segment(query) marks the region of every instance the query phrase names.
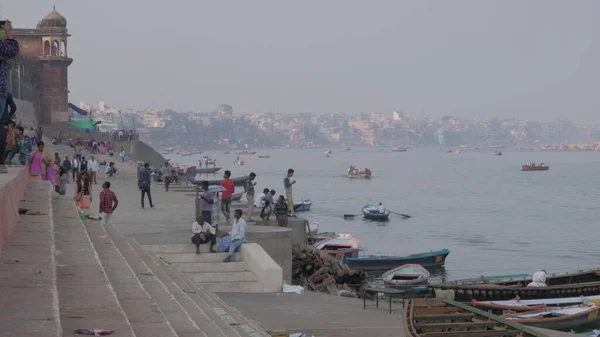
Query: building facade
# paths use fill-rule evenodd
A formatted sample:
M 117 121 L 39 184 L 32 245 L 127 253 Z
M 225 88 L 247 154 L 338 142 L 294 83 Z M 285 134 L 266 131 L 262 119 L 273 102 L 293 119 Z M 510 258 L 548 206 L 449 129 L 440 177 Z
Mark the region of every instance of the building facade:
M 34 103 L 38 111 L 38 121 L 42 124 L 50 124 L 60 122 L 67 122 L 69 118 L 68 93 L 68 68 L 74 59 L 68 57 L 68 42 L 67 19 L 54 9 L 39 22 L 35 29 L 14 29 L 13 34 L 15 39 L 19 41 L 23 65 L 30 75 L 33 89 L 37 99 Z

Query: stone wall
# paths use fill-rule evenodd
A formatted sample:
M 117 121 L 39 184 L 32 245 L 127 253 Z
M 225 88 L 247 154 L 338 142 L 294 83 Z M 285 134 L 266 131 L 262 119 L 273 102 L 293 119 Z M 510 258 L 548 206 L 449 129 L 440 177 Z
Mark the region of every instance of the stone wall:
M 159 153 L 151 147 L 145 143 L 141 141 L 134 141 L 132 142 L 115 142 L 115 152 L 119 152 L 122 147 L 126 150 L 130 158 L 136 161 L 148 162 L 151 166 L 156 167 L 162 167 L 167 160 Z
M 38 125 L 36 111 L 34 104 L 32 102 L 24 100 L 15 99 L 15 103 L 17 106 L 17 115 L 16 119 L 21 122 L 24 127 L 28 128 L 30 127 L 37 128 Z
M 28 173 L 26 169 L 15 169 L 11 168 L 8 174 L 0 175 L 0 253 L 4 245 L 10 238 L 19 220 L 19 206 L 24 196 L 29 178 Z

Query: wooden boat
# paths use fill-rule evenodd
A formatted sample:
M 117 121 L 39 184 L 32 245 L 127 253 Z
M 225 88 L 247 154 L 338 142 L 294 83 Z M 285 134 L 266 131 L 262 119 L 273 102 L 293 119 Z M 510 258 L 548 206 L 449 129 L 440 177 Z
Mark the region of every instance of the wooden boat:
M 502 156 L 504 154 L 500 151 L 496 151 L 495 150 L 494 155 L 498 156 Z
M 351 166 L 348 170 L 348 178 L 353 179 L 370 179 L 372 174 L 373 173 L 369 170 L 365 169 L 366 170 L 361 170 L 353 166 Z
M 200 168 L 196 169 L 196 172 L 202 174 L 209 174 L 218 172 L 221 168 L 222 167 L 214 167 L 212 168 Z
M 527 274 L 511 274 L 507 275 L 486 276 L 482 275 L 478 278 L 463 279 L 459 280 L 452 281 L 453 284 L 476 284 L 497 283 L 511 281 L 515 279 L 522 279 L 530 276 Z
M 600 306 L 595 303 L 585 303 L 577 305 L 565 307 L 551 308 L 547 308 L 539 310 L 515 313 L 505 313 L 502 317 L 510 321 L 530 326 L 541 328 L 557 330 L 568 331 L 590 326 L 600 323 Z
M 531 276 L 498 281 L 491 281 L 487 283 L 468 283 L 460 281 L 451 282 L 443 284 L 429 284 L 430 294 L 435 295 L 435 290 L 450 290 L 454 291 L 456 300 L 460 301 L 469 302 L 474 299 L 481 301 L 488 301 L 509 300 L 518 297 L 525 299 L 564 298 L 582 296 L 591 296 L 600 294 L 600 268 L 567 273 L 551 274 L 546 277 L 546 287 L 527 287 L 533 280 Z
M 377 206 L 373 205 L 365 205 L 361 210 L 365 219 L 376 221 L 388 221 L 391 213 L 389 210 L 385 210 L 384 213 L 379 213 L 378 208 Z
M 522 167 L 521 171 L 547 171 L 549 170 L 549 166 L 543 163 L 542 163 L 538 165 L 522 165 Z
M 354 257 L 358 255 L 359 250 L 361 246 L 360 242 L 357 238 L 350 234 L 336 233 L 331 236 L 323 240 L 316 242 L 313 246 L 317 249 L 325 251 L 331 256 L 332 256 L 339 260 L 343 260 L 346 257 Z
M 486 312 L 456 301 L 447 299 L 415 298 L 405 301 L 403 317 L 403 326 L 407 337 L 466 337 L 470 336 L 479 337 L 501 337 L 508 336 L 531 337 L 550 337 L 545 334 L 520 324 Z
M 236 152 L 237 155 L 253 155 L 257 153 L 256 151 L 249 151 L 246 150 L 242 151 Z
M 396 287 L 403 287 L 420 284 L 426 283 L 430 275 L 429 271 L 420 265 L 416 264 L 407 264 L 395 268 L 385 272 L 382 276 L 383 281 L 386 285 Z
M 257 156 L 260 158 L 267 159 L 272 157 L 269 155 L 264 156 L 260 155 Z
M 397 147 L 393 147 L 392 152 L 407 152 L 407 149 L 405 148 Z
M 320 225 L 319 221 L 315 221 L 307 225 L 306 232 L 306 234 L 316 235 L 318 233 L 320 226 Z
M 447 248 L 442 250 L 434 251 L 403 256 L 361 256 L 350 258 L 346 258 L 345 262 L 350 268 L 365 271 L 371 274 L 379 274 L 402 265 L 409 264 L 418 264 L 426 268 L 433 268 L 443 266 L 446 258 L 450 252 Z
M 296 203 L 294 203 L 294 212 L 300 212 L 309 211 L 312 205 L 312 201 L 309 199 L 302 199 L 300 202 Z
M 237 202 L 241 201 L 242 197 L 244 193 L 242 192 L 238 192 L 240 193 L 232 193 L 232 202 Z
M 600 301 L 600 295 L 594 295 L 596 296 L 561 298 L 556 298 L 533 300 L 526 300 L 516 299 L 504 301 L 482 301 L 472 300 L 472 305 L 485 310 L 492 310 L 498 312 L 506 310 L 517 311 L 524 311 L 541 310 L 550 307 L 560 307 L 576 305 L 585 303 L 589 301 Z
M 250 176 L 241 176 L 243 177 L 239 177 L 231 179 L 233 182 L 235 187 L 236 186 L 243 186 L 245 182 L 249 177 Z M 220 185 L 221 179 L 216 179 L 218 180 L 209 180 L 209 185 Z M 190 182 L 195 185 L 200 185 L 202 181 L 196 180 L 194 180 Z

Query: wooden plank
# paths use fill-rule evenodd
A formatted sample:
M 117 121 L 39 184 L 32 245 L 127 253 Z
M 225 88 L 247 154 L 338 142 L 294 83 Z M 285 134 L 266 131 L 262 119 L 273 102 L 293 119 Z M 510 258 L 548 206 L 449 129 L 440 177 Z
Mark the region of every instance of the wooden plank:
M 476 317 L 476 315 L 471 313 L 464 313 L 442 314 L 423 314 L 423 315 L 415 313 L 412 319 L 416 321 L 421 320 L 457 320 L 459 319 L 468 320 L 472 319 Z
M 481 328 L 485 329 L 501 325 L 500 323 L 493 321 L 486 321 L 484 322 L 467 322 L 445 323 L 416 323 L 413 325 L 415 328 L 426 329 L 468 329 Z
M 436 299 L 434 298 L 432 299 L 418 299 L 418 301 L 414 301 L 414 306 L 415 308 L 428 307 L 444 307 L 448 305 L 440 299 Z
M 486 330 L 484 331 L 461 331 L 443 332 L 421 333 L 420 332 L 420 336 L 425 337 L 444 337 L 453 336 L 476 337 L 501 337 L 518 336 L 521 332 L 517 330 Z
M 448 307 L 430 307 L 424 308 L 422 307 L 414 310 L 418 314 L 438 314 L 453 313 L 460 312 L 463 310 L 460 308 L 454 307 L 450 307 L 446 306 Z

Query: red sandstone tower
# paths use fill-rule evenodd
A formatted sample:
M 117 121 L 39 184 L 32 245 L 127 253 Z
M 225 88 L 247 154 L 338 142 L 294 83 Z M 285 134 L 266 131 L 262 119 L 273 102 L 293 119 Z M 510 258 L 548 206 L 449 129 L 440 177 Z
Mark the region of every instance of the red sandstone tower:
M 25 66 L 31 75 L 31 82 L 38 101 L 34 103 L 38 111 L 38 119 L 41 124 L 50 124 L 58 122 L 65 122 L 69 121 L 68 104 L 68 67 L 74 59 L 68 57 L 67 48 L 67 40 L 69 36 L 67 29 L 67 19 L 54 9 L 40 21 L 35 29 L 15 29 L 13 34 L 20 44 L 20 52 Z

